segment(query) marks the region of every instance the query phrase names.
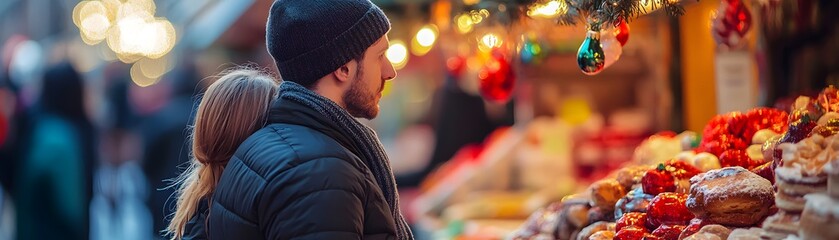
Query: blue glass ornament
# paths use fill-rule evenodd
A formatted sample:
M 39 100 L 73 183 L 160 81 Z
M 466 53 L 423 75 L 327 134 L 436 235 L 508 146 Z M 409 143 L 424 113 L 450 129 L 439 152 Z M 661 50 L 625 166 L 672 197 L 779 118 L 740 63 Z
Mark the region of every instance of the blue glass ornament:
M 605 63 L 605 57 L 603 49 L 600 42 L 600 31 L 588 31 L 587 36 L 578 50 L 577 57 L 577 61 L 578 65 L 583 72 L 588 75 L 595 75 L 604 69 Z

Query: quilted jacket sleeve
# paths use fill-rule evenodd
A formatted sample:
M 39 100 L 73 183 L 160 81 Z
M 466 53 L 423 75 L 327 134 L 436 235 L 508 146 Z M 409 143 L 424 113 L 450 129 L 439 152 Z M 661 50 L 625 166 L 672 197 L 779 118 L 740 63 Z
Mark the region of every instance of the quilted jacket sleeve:
M 364 209 L 367 200 L 363 183 L 365 179 L 359 170 L 345 160 L 337 158 L 320 158 L 304 162 L 272 177 L 267 182 L 259 205 L 263 212 L 259 213 L 261 226 L 266 239 L 361 239 L 363 235 Z

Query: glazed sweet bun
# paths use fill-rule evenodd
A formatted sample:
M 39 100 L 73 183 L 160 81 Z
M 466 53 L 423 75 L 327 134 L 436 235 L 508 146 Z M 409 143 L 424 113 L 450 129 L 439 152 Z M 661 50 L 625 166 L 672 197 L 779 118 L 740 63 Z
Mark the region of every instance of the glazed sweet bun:
M 727 226 L 741 227 L 752 226 L 758 223 L 769 214 L 769 209 L 774 203 L 773 185 L 767 180 L 741 167 L 728 167 L 710 171 L 690 178 L 692 186 L 686 204 L 687 208 L 699 218 L 708 220 L 715 223 Z

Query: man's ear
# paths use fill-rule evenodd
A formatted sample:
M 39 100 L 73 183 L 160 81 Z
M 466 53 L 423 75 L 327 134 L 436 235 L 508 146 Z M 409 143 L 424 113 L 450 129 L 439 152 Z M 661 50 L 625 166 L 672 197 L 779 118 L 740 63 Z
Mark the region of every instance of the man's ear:
M 355 74 L 357 62 L 354 60 L 352 60 L 338 68 L 337 70 L 333 72 L 337 80 L 338 79 L 340 83 L 341 82 L 349 82 Z

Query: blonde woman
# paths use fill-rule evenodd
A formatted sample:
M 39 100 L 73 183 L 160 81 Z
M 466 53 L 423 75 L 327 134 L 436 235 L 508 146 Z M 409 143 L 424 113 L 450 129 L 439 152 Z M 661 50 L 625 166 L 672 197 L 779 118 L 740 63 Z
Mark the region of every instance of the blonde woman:
M 205 223 L 208 217 L 209 207 L 208 203 L 229 160 L 241 143 L 253 133 L 265 125 L 268 109 L 277 92 L 278 84 L 272 77 L 260 71 L 251 69 L 235 69 L 225 73 L 207 89 L 198 107 L 192 132 L 192 157 L 190 165 L 176 181 L 177 195 L 177 208 L 166 231 L 174 239 L 206 239 Z

